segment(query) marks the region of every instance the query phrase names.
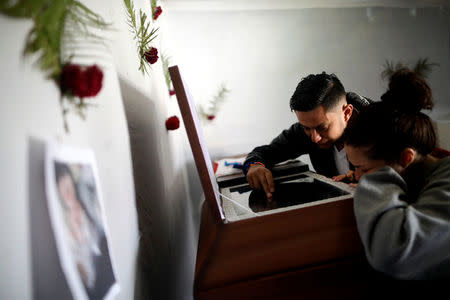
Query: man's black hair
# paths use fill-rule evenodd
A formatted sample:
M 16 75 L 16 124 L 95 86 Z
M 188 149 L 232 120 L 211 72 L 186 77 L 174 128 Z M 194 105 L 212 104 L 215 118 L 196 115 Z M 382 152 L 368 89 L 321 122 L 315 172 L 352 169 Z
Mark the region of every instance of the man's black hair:
M 311 74 L 301 80 L 298 85 L 290 101 L 290 106 L 291 110 L 300 111 L 304 112 L 313 110 L 322 104 L 327 111 L 338 103 L 342 96 L 345 96 L 345 90 L 342 84 L 335 74 L 328 74 L 323 72 L 320 74 Z

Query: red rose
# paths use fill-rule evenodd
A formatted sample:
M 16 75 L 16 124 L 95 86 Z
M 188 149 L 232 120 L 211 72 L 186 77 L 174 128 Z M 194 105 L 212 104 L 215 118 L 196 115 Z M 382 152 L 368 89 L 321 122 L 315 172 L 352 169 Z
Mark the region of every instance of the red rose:
M 91 97 L 96 96 L 102 87 L 103 73 L 100 68 L 95 65 L 89 67 L 85 70 L 82 69 L 80 65 L 70 64 L 70 63 L 65 65 L 62 71 L 60 79 L 60 84 L 63 94 L 67 92 L 75 96 L 82 98 L 87 97 Z
M 148 63 L 153 64 L 158 60 L 158 52 L 157 48 L 151 47 L 149 50 L 144 53 L 144 56 Z
M 154 8 L 153 11 L 153 20 L 157 20 L 157 19 L 162 12 L 161 6 L 158 6 Z
M 167 119 L 165 123 L 167 130 L 175 130 L 179 128 L 180 121 L 179 120 L 177 116 L 172 116 Z
M 63 92 L 68 92 L 76 96 L 81 97 L 85 94 L 87 90 L 87 86 L 86 81 L 84 78 L 84 73 L 79 65 L 70 64 L 66 64 L 63 69 L 61 74 L 60 81 L 61 88 Z
M 208 115 L 207 118 L 209 120 L 213 120 L 215 117 L 215 115 Z
M 169 90 L 169 94 L 170 96 L 175 95 L 175 90 Z
M 103 73 L 100 68 L 97 67 L 97 65 L 93 65 L 89 67 L 84 71 L 84 72 L 88 87 L 88 90 L 85 97 L 92 97 L 97 95 L 98 94 L 102 87 Z

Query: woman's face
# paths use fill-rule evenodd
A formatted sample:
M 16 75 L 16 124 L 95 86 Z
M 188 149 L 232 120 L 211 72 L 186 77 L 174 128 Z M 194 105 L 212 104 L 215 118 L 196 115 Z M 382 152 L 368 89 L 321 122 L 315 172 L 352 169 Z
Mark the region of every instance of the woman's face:
M 349 145 L 345 144 L 345 148 L 349 162 L 355 167 L 355 177 L 358 182 L 361 177 L 365 174 L 373 173 L 380 168 L 388 164 L 383 160 L 376 160 L 370 159 L 368 155 L 369 146 L 363 147 L 356 147 Z

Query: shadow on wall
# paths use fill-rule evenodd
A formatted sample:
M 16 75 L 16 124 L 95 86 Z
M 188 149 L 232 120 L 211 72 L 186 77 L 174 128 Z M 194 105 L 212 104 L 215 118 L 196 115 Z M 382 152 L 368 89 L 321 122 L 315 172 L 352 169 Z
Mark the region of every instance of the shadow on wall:
M 33 299 L 73 299 L 71 294 L 61 266 L 59 262 L 57 248 L 52 226 L 51 226 L 45 191 L 45 164 L 44 160 L 45 156 L 45 143 L 37 139 L 30 137 L 28 141 L 28 153 L 29 175 L 28 181 L 29 187 L 29 205 L 31 249 L 33 292 Z
M 140 235 L 137 277 L 142 286 L 136 286 L 136 293 L 142 294 L 144 299 L 151 291 L 152 295 L 163 283 L 160 279 L 169 277 L 166 264 L 169 259 L 169 246 L 165 239 L 168 235 L 169 221 L 168 210 L 165 206 L 165 199 L 162 164 L 158 156 L 158 145 L 159 139 L 157 129 L 151 120 L 156 120 L 156 109 L 154 103 L 136 89 L 123 78 L 119 78 L 120 86 L 129 130 L 136 198 L 136 206 L 138 214 L 138 222 Z
M 154 101 L 140 91 L 124 78 L 118 76 L 129 130 L 137 208 L 140 237 L 139 261 L 137 271 L 137 278 L 135 299 L 177 299 L 181 295 L 185 299 L 192 295 L 193 280 L 198 237 L 199 218 L 200 211 L 196 211 L 198 205 L 188 203 L 186 195 L 185 175 L 182 170 L 176 170 L 171 159 L 172 149 L 161 113 Z

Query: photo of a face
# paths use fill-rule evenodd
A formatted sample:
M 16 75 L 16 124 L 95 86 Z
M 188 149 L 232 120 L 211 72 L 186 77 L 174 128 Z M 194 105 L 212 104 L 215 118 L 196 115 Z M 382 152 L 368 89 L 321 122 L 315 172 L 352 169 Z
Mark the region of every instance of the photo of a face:
M 70 155 L 66 156 L 56 150 L 54 157 L 48 156 L 48 198 L 50 214 L 61 265 L 65 274 L 74 299 L 109 299 L 112 295 L 111 290 L 118 288 L 110 255 L 105 222 L 102 209 L 100 191 L 96 177 L 95 166 L 91 156 L 87 158 L 82 155 L 78 157 L 73 156 L 78 151 L 69 151 Z
M 99 246 L 100 240 L 104 234 L 100 224 L 97 224 L 95 219 L 89 218 L 87 212 L 88 209 L 94 210 L 95 217 L 98 213 L 95 210 L 93 199 L 84 199 L 84 203 L 81 202 L 80 192 L 81 186 L 85 183 L 81 180 L 75 180 L 74 173 L 78 173 L 78 176 L 82 175 L 83 167 L 89 171 L 88 166 L 76 165 L 69 165 L 62 163 L 55 162 L 55 171 L 57 188 L 64 214 L 66 226 L 70 234 L 68 236 L 68 242 L 80 276 L 86 289 L 91 289 L 95 286 L 96 272 L 94 263 L 94 259 L 101 254 Z

